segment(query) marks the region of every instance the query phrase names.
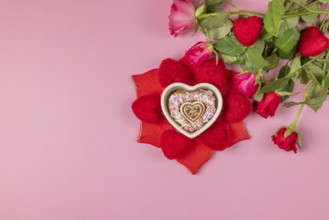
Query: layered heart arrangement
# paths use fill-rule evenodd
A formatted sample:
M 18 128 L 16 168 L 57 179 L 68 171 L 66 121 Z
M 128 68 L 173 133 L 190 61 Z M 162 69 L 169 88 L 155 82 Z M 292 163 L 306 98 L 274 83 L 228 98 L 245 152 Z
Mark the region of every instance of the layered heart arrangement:
M 175 83 L 168 86 L 163 92 L 161 98 L 161 107 L 163 112 L 169 123 L 177 129 L 181 133 L 190 138 L 195 138 L 210 127 L 217 119 L 222 109 L 222 96 L 218 89 L 214 86 L 208 83 L 202 83 L 192 87 L 182 83 Z

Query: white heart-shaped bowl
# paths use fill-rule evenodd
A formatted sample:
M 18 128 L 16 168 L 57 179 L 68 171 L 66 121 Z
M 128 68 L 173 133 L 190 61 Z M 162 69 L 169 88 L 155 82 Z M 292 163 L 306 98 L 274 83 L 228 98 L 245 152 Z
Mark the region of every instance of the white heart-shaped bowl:
M 223 101 L 222 96 L 220 92 L 216 87 L 211 84 L 207 83 L 204 83 L 198 84 L 194 86 L 190 86 L 183 83 L 174 83 L 166 87 L 161 96 L 161 105 L 162 111 L 164 114 L 169 123 L 178 131 L 186 136 L 191 139 L 196 137 L 208 129 L 216 120 L 220 114 L 221 111 L 223 106 Z M 216 110 L 214 116 L 198 130 L 193 132 L 192 133 L 185 130 L 170 116 L 170 114 L 168 106 L 168 101 L 170 97 L 175 91 L 180 90 L 185 90 L 189 92 L 191 92 L 196 90 L 198 89 L 209 90 L 213 92 L 216 99 Z

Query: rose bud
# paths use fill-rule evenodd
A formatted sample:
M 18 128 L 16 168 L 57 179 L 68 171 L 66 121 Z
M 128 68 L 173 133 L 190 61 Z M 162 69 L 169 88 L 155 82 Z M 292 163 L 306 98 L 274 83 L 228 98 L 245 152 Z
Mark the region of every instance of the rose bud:
M 233 86 L 235 89 L 237 91 L 246 97 L 252 99 L 254 98 L 254 94 L 255 94 L 259 86 L 256 82 L 256 78 L 255 75 L 250 72 L 247 73 L 238 75 L 233 78 Z
M 174 0 L 174 1 L 171 7 L 171 11 L 169 17 L 169 26 L 170 34 L 176 37 L 177 36 L 183 33 L 188 32 L 194 30 L 196 25 L 195 12 L 196 9 L 190 0 Z
M 280 103 L 280 97 L 276 92 L 272 92 L 264 95 L 263 99 L 259 102 L 258 101 L 256 111 L 261 117 L 265 118 L 268 118 L 268 116 L 273 117 Z
M 298 136 L 297 132 L 293 131 L 287 133 L 289 134 L 285 134 L 287 129 L 287 127 L 282 127 L 277 133 L 272 136 L 272 140 L 274 143 L 274 144 L 278 145 L 278 147 L 286 151 L 291 151 L 291 150 L 297 153 L 297 144 Z
M 199 42 L 193 46 L 187 51 L 185 55 L 188 61 L 191 65 L 195 67 L 200 66 L 200 65 L 211 57 L 213 53 L 213 47 L 211 43 L 201 42 Z

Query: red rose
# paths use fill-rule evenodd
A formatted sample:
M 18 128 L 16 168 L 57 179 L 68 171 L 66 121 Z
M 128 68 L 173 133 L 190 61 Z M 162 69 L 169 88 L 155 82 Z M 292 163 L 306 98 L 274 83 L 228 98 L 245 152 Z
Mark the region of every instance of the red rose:
M 186 56 L 189 62 L 193 67 L 197 67 L 199 66 L 211 57 L 213 53 L 213 48 L 211 44 L 212 43 L 203 42 L 199 42 L 193 46 L 187 51 L 185 56 Z
M 272 92 L 264 95 L 263 99 L 259 102 L 258 102 L 257 106 L 256 111 L 261 117 L 268 118 L 268 116 L 273 117 L 280 103 L 280 97 L 277 93 L 273 92 Z
M 174 0 L 172 5 L 171 10 L 169 17 L 169 27 L 171 35 L 175 36 L 175 37 L 186 32 L 192 31 L 194 30 L 196 25 L 195 12 L 195 7 L 191 1 L 189 0 Z
M 287 151 L 291 151 L 291 150 L 297 153 L 297 146 L 296 148 L 297 143 L 298 135 L 295 131 L 290 134 L 289 136 L 285 137 L 284 135 L 287 128 L 283 127 L 285 128 L 281 128 L 277 133 L 272 136 L 272 141 L 282 149 Z
M 238 75 L 233 78 L 233 87 L 239 92 L 246 97 L 252 99 L 254 98 L 254 94 L 255 94 L 259 86 L 256 82 L 256 78 L 255 75 L 250 72 L 247 73 Z

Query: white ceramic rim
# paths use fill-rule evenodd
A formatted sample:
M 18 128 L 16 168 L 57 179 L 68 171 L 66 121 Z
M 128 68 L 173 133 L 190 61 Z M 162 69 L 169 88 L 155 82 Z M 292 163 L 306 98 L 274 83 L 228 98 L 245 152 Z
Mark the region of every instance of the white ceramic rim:
M 216 121 L 219 116 L 223 106 L 223 101 L 222 96 L 219 90 L 214 85 L 207 83 L 201 83 L 194 86 L 190 86 L 186 84 L 182 83 L 174 83 L 166 87 L 161 96 L 161 105 L 162 111 L 169 123 L 177 130 L 189 138 L 194 138 L 198 136 L 205 131 Z M 216 111 L 213 117 L 200 129 L 192 133 L 186 131 L 171 117 L 169 112 L 168 105 L 169 96 L 174 92 L 182 89 L 190 92 L 198 89 L 209 90 L 213 91 L 217 102 Z

